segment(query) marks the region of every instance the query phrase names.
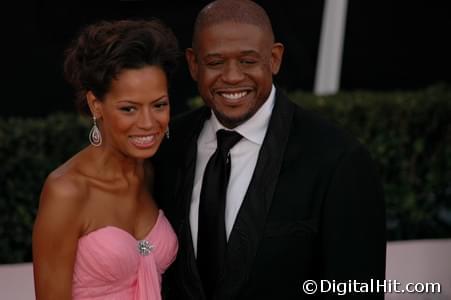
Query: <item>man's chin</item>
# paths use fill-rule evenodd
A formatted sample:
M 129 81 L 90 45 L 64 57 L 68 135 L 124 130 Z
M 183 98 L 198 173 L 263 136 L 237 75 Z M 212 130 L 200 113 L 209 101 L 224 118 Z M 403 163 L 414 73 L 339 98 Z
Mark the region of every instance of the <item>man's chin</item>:
M 244 114 L 231 116 L 232 115 L 227 115 L 221 112 L 215 111 L 215 114 L 220 123 L 227 128 L 232 129 L 240 125 L 249 119 L 250 119 L 253 114 L 250 112 L 248 112 Z

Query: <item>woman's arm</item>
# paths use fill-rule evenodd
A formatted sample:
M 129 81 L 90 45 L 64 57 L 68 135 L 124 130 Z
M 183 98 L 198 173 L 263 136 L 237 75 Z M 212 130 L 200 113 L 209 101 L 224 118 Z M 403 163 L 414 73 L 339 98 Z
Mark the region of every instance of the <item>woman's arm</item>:
M 80 188 L 72 182 L 66 179 L 49 176 L 43 188 L 41 195 L 39 208 L 33 230 L 33 262 L 36 299 L 41 300 L 56 299 L 61 300 L 68 299 L 72 299 L 72 282 L 74 265 L 78 242 L 82 226 L 81 220 L 83 199 L 81 196 Z

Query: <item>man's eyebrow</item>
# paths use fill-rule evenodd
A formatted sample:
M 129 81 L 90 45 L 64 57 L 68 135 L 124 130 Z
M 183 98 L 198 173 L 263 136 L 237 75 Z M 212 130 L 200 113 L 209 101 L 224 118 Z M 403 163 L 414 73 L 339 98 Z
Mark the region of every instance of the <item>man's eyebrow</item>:
M 257 51 L 253 50 L 246 50 L 239 52 L 243 55 L 252 55 L 259 56 L 259 53 Z
M 247 55 L 260 56 L 258 52 L 254 50 L 242 50 L 244 51 L 240 51 L 240 55 Z M 208 53 L 202 58 L 220 58 L 225 56 L 219 53 Z
M 218 53 L 211 53 L 207 54 L 203 57 L 206 58 L 211 58 L 222 57 L 222 55 Z

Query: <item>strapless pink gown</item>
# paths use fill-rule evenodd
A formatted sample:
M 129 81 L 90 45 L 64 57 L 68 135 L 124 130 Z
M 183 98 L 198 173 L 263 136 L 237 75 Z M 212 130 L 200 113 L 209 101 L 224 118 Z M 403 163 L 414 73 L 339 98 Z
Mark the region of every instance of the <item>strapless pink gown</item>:
M 128 232 L 113 226 L 107 226 L 94 231 L 84 236 L 79 239 L 73 278 L 73 299 L 78 300 L 96 299 L 123 300 L 152 300 L 161 299 L 161 276 L 175 258 L 178 247 L 177 238 L 171 226 L 161 210 L 160 211 L 156 223 L 144 240 L 138 241 Z

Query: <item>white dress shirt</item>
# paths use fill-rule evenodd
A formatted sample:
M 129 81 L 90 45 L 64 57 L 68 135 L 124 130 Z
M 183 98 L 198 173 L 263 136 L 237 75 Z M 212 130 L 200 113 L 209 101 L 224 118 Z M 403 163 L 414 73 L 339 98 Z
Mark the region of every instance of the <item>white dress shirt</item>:
M 275 88 L 273 84 L 271 92 L 267 100 L 251 118 L 242 124 L 233 129 L 244 137 L 230 150 L 231 162 L 231 169 L 227 192 L 225 210 L 225 226 L 227 238 L 228 239 L 252 177 L 257 161 L 259 152 L 265 136 L 268 126 L 275 100 Z M 197 255 L 197 247 L 199 203 L 204 171 L 208 161 L 215 151 L 217 147 L 216 131 L 222 129 L 229 130 L 220 123 L 212 111 L 211 117 L 204 124 L 197 141 L 197 155 L 195 175 L 190 210 L 190 224 L 195 254 Z

